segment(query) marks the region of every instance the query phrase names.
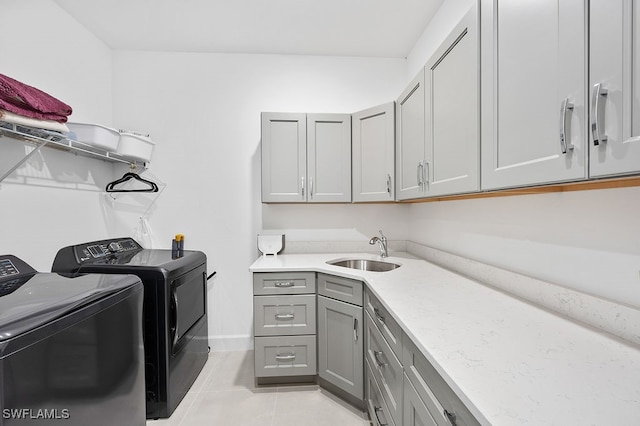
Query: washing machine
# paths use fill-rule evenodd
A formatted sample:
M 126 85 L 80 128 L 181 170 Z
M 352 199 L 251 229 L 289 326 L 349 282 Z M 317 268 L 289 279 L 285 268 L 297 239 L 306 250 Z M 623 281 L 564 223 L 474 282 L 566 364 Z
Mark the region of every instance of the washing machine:
M 83 426 L 107 426 L 120 425 L 145 426 L 145 406 L 144 359 L 142 328 L 143 287 L 140 279 L 134 275 L 83 275 L 72 277 L 51 273 L 40 273 L 14 255 L 0 255 L 0 426 L 48 425 Z
M 144 291 L 144 347 L 146 371 L 146 416 L 150 419 L 165 418 L 170 416 L 188 391 L 206 363 L 208 357 L 207 290 L 206 256 L 203 252 L 187 250 L 177 252 L 170 250 L 144 248 L 132 238 L 123 237 L 114 239 L 89 242 L 66 247 L 59 250 L 53 263 L 52 272 L 72 274 L 98 273 L 103 274 L 134 274 L 142 280 Z

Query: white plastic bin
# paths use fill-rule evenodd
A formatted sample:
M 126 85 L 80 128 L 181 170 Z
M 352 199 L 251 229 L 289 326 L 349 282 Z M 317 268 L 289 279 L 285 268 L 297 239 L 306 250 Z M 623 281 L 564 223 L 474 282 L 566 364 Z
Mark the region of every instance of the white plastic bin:
M 68 122 L 67 125 L 70 131 L 76 134 L 77 141 L 81 142 L 94 147 L 106 150 L 106 151 L 115 152 L 118 147 L 120 136 L 119 132 L 115 129 L 96 124 Z
M 150 138 L 132 132 L 124 131 L 120 131 L 117 153 L 123 156 L 145 162 L 150 161 L 155 143 Z

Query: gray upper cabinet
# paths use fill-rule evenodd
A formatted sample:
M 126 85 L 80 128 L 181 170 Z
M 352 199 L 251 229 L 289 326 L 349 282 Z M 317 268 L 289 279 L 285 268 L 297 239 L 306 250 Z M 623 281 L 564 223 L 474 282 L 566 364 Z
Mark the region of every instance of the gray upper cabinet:
M 640 168 L 640 33 L 637 29 L 640 22 L 640 5 L 637 1 L 627 0 L 591 0 L 589 17 L 590 21 L 590 82 L 589 86 L 590 102 L 589 133 L 590 148 L 589 173 L 591 177 L 598 177 L 639 172 Z
M 307 201 L 312 202 L 351 202 L 351 120 L 349 114 L 307 114 L 307 156 L 308 180 Z
M 395 136 L 395 104 L 391 102 L 352 114 L 352 162 L 353 202 L 393 201 L 395 197 L 395 173 L 395 148 L 394 144 Z
M 286 113 L 262 113 L 261 122 L 262 202 L 306 202 L 305 181 L 307 172 L 306 114 Z
M 266 113 L 262 113 L 261 127 L 262 141 L 262 202 L 351 202 L 351 132 L 350 115 L 342 114 Z
M 482 145 L 481 149 L 482 189 L 492 189 L 584 179 L 586 175 L 586 119 L 587 115 L 585 99 L 586 73 L 586 13 L 584 0 L 544 0 L 532 2 L 523 2 L 519 0 L 482 0 L 481 41 L 482 63 L 481 74 L 482 110 Z
M 396 200 L 403 200 L 424 197 L 424 184 L 425 132 L 425 96 L 424 71 L 421 71 L 410 83 L 396 101 Z
M 396 101 L 396 199 L 402 200 L 477 191 L 480 187 L 479 94 L 477 7 L 473 7 L 455 27 L 428 61 L 423 71 L 418 74 Z
M 435 196 L 477 191 L 480 187 L 480 175 L 479 86 L 477 16 L 477 7 L 473 6 L 428 61 L 425 67 L 425 88 L 426 144 L 424 168 L 425 179 L 423 185 L 427 196 Z

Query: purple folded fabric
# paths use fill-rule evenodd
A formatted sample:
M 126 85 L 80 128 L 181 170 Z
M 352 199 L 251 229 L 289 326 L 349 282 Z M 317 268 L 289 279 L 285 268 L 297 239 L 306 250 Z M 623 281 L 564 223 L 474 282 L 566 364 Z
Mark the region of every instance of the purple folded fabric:
M 68 105 L 54 97 L 34 87 L 25 84 L 4 75 L 0 73 L 0 108 L 21 115 L 32 118 L 43 120 L 51 120 L 63 123 L 67 121 L 67 117 L 72 113 L 72 108 Z

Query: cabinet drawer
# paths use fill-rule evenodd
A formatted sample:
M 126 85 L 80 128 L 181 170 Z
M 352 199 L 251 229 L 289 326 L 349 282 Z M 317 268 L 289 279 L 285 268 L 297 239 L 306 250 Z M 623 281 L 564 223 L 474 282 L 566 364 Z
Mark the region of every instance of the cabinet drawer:
M 383 397 L 389 409 L 389 413 L 396 424 L 402 424 L 402 400 L 403 372 L 402 365 L 382 336 L 368 312 L 365 321 L 365 337 L 366 359 L 371 367 L 374 377 L 379 385 Z
M 253 273 L 253 287 L 254 295 L 283 294 L 307 294 L 316 292 L 316 281 L 314 272 L 280 272 L 276 273 Z
M 316 338 L 313 334 L 312 336 L 293 336 L 259 337 L 255 337 L 255 377 L 261 377 L 295 376 L 310 375 L 315 375 L 317 370 L 316 355 Z
M 395 426 L 386 403 L 383 398 L 379 386 L 375 380 L 374 375 L 368 361 L 366 361 L 365 364 L 365 400 L 367 405 L 367 409 L 373 426 Z
M 425 405 L 433 415 L 435 420 L 440 424 L 437 412 L 441 418 L 455 417 L 455 424 L 459 426 L 466 425 L 479 425 L 479 423 L 453 391 L 446 383 L 432 365 L 409 338 L 405 335 L 403 338 L 403 364 L 405 368 L 405 373 Z
M 434 417 L 418 395 L 414 387 L 406 376 L 404 376 L 403 401 L 403 410 L 404 426 L 450 426 L 450 424 L 441 414 L 437 416 L 438 421 L 434 420 Z
M 387 310 L 377 298 L 367 289 L 365 293 L 365 307 L 385 339 L 398 358 L 402 358 L 402 330 L 398 323 L 393 319 Z
M 288 335 L 316 334 L 316 304 L 315 295 L 296 295 L 286 296 L 254 296 L 254 336 Z
M 324 274 L 318 274 L 318 294 L 339 300 L 359 306 L 363 306 L 363 284 L 361 281 L 340 277 Z

